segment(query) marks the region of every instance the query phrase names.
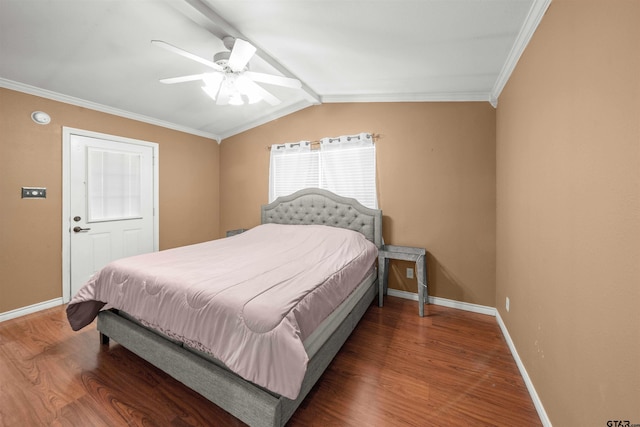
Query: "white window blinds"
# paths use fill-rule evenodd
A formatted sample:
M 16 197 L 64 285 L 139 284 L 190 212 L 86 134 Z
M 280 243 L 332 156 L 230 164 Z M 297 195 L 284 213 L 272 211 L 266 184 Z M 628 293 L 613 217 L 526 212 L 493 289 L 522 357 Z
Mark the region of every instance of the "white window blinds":
M 87 189 L 88 193 L 88 222 L 139 218 L 141 214 L 141 181 L 140 154 L 136 153 L 118 152 L 89 148 L 88 155 Z
M 367 207 L 377 208 L 375 148 L 371 134 L 362 133 L 358 135 L 343 136 L 335 138 L 325 138 L 320 141 L 320 148 L 312 151 L 310 141 L 302 141 L 298 143 L 275 145 L 271 146 L 269 202 L 280 196 L 287 195 L 304 188 L 314 187 L 326 189 L 342 196 L 354 198 Z

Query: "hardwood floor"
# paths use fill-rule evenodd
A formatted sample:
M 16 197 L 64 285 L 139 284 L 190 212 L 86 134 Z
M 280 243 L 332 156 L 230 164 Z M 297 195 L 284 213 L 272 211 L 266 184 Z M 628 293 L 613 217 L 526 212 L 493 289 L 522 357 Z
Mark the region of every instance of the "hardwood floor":
M 494 317 L 432 305 L 426 307 L 424 319 L 418 316 L 416 302 L 386 296 L 384 307 L 371 306 L 350 338 L 290 421 L 288 426 L 535 426 L 541 423 Z M 183 385 L 115 343 L 108 347 L 100 345 L 95 323 L 77 333 L 69 328 L 63 306 L 0 323 L 0 426 L 239 426 L 243 424 Z

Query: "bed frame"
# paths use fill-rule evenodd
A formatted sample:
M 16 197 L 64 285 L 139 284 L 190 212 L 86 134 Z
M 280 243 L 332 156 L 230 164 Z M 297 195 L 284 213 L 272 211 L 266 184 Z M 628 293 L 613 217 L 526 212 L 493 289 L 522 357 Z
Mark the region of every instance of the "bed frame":
M 114 311 L 102 311 L 98 316 L 97 328 L 100 332 L 102 343 L 108 345 L 110 338 L 186 385 L 231 414 L 251 426 L 284 426 L 328 366 L 377 295 L 377 274 L 371 274 L 366 280 L 364 295 L 309 361 L 299 396 L 294 400 L 283 397 L 247 381 L 222 366 L 174 341 L 167 338 Z M 314 189 L 305 189 L 288 196 L 279 198 L 261 208 L 261 223 L 300 224 L 321 224 L 354 230 L 362 233 L 378 247 L 382 247 L 382 211 L 364 207 L 354 199 L 338 196 L 326 190 Z

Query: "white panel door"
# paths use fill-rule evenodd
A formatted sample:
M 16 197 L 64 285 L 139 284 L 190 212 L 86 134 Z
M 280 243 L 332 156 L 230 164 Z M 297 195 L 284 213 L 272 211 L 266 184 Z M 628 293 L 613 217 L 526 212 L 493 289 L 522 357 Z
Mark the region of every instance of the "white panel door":
M 72 134 L 69 141 L 70 158 L 69 177 L 70 268 L 71 296 L 96 272 L 108 263 L 120 258 L 154 251 L 154 191 L 153 146 L 131 143 Z

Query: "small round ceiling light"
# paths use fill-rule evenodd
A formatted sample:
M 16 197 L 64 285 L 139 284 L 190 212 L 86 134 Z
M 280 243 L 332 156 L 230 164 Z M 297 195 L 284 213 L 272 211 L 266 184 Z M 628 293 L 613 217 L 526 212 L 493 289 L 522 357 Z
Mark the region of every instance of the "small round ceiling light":
M 51 118 L 47 113 L 40 111 L 34 111 L 31 115 L 32 120 L 36 123 L 42 125 L 50 124 Z

